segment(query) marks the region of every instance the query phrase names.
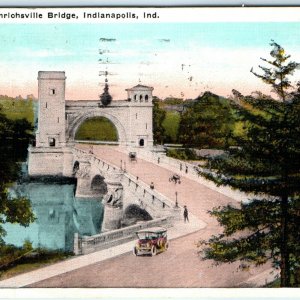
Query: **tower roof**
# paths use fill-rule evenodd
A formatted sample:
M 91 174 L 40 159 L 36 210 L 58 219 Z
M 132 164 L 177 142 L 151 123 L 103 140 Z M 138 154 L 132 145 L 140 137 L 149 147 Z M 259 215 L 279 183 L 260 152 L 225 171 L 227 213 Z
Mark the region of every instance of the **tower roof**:
M 155 88 L 147 86 L 138 84 L 138 85 L 135 86 L 131 88 L 125 90 L 127 91 L 142 90 L 151 90 L 151 91 Z
M 38 74 L 38 79 L 66 79 L 65 72 L 66 71 L 39 71 Z

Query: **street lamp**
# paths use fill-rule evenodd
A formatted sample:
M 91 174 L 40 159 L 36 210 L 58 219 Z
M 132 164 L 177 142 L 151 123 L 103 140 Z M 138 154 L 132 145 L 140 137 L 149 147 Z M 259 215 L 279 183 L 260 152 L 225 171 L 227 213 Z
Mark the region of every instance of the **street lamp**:
M 178 193 L 179 192 L 175 191 L 175 197 L 176 195 L 175 204 L 175 208 L 178 208 L 178 202 L 177 197 Z

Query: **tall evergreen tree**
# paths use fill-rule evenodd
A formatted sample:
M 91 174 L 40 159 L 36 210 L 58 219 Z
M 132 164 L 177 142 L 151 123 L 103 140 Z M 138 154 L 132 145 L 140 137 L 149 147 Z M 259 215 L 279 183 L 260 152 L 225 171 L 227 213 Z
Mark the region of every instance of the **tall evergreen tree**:
M 263 72 L 263 74 L 259 74 L 253 71 L 253 67 L 251 70 L 252 73 L 259 78 L 260 78 L 267 84 L 272 85 L 272 91 L 278 95 L 283 102 L 290 100 L 292 95 L 293 87 L 289 78 L 292 74 L 293 75 L 295 70 L 299 68 L 300 64 L 296 62 L 292 61 L 288 61 L 291 56 L 285 54 L 284 48 L 272 40 L 270 44 L 273 48 L 270 53 L 271 59 L 260 58 L 268 65 L 266 66 L 258 66 Z
M 265 71 L 264 75 L 254 74 L 270 84 L 282 102 L 271 99 L 264 99 L 254 98 L 250 96 L 246 97 L 236 93 L 240 118 L 249 124 L 242 136 L 235 136 L 238 147 L 229 150 L 226 155 L 209 161 L 206 168 L 211 167 L 210 171 L 200 171 L 202 175 L 220 185 L 227 185 L 237 189 L 254 195 L 253 199 L 239 207 L 230 206 L 215 208 L 210 212 L 224 228 L 224 233 L 213 237 L 208 241 L 201 241 L 201 245 L 209 246 L 204 249 L 205 256 L 220 262 L 230 262 L 236 260 L 242 260 L 262 264 L 269 260 L 273 261 L 274 267 L 279 267 L 281 271 L 281 286 L 286 287 L 299 284 L 300 255 L 299 236 L 300 214 L 300 105 L 299 90 L 286 92 L 292 88 L 288 78 L 300 64 L 294 62 L 286 64 L 286 69 L 282 64 L 291 56 L 286 56 L 282 47 L 272 41 L 273 50 L 270 52 L 275 61 L 263 60 L 275 66 L 270 69 L 260 67 Z

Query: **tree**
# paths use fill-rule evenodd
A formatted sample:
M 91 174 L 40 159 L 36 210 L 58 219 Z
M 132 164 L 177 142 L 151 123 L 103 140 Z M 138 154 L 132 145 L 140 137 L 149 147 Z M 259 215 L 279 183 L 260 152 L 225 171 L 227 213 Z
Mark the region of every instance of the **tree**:
M 109 88 L 107 83 L 105 83 L 104 91 L 100 96 L 100 100 L 103 105 L 106 106 L 110 104 L 112 100 L 112 96 L 109 93 Z
M 243 136 L 233 136 L 239 146 L 229 150 L 226 155 L 210 160 L 206 166 L 211 171 L 201 171 L 200 174 L 220 185 L 228 186 L 256 195 L 247 203 L 243 203 L 238 207 L 230 206 L 215 208 L 210 212 L 224 228 L 223 233 L 199 244 L 208 246 L 204 249 L 206 258 L 211 258 L 219 262 L 228 262 L 240 260 L 262 264 L 269 260 L 273 262 L 274 267 L 279 267 L 281 271 L 281 286 L 299 285 L 300 253 L 299 236 L 300 212 L 300 98 L 299 89 L 287 92 L 287 88 L 292 89 L 287 77 L 293 73 L 298 64 L 293 62 L 292 64 L 288 63 L 286 69 L 281 63 L 286 61 L 290 56 L 283 56 L 284 49 L 274 42 L 270 43 L 274 48 L 270 55 L 276 59 L 272 62 L 275 69 L 265 69 L 265 75 L 254 74 L 272 86 L 283 102 L 272 99 L 261 99 L 237 94 L 237 101 L 241 119 L 249 123 Z
M 13 182 L 19 178 L 20 170 L 20 166 L 17 162 L 17 158 L 15 154 L 16 149 L 21 153 L 19 145 L 25 142 L 27 146 L 32 136 L 30 133 L 32 127 L 28 121 L 24 120 L 18 120 L 14 121 L 7 118 L 2 112 L 2 108 L 0 106 L 0 246 L 4 244 L 2 238 L 6 233 L 1 225 L 7 222 L 14 223 L 18 223 L 23 226 L 27 226 L 35 219 L 31 208 L 30 201 L 24 197 L 13 198 L 9 195 L 8 188 Z
M 278 44 L 272 40 L 270 44 L 273 48 L 270 54 L 273 60 L 262 58 L 260 59 L 267 63 L 271 67 L 259 66 L 259 67 L 264 73 L 261 75 L 253 71 L 253 67 L 251 70 L 252 73 L 259 78 L 260 78 L 267 84 L 272 85 L 272 91 L 278 95 L 280 99 L 284 102 L 290 98 L 293 87 L 290 80 L 289 81 L 289 76 L 293 75 L 295 70 L 299 68 L 300 64 L 296 62 L 292 61 L 288 61 L 291 56 L 285 54 L 285 50 Z
M 179 142 L 180 142 L 189 147 L 208 148 L 226 148 L 230 142 L 230 134 L 235 121 L 234 112 L 228 100 L 220 98 L 220 97 L 209 92 L 205 92 L 202 96 L 197 98 L 191 105 L 187 106 L 185 112 L 182 113 L 179 129 Z
M 161 108 L 160 107 L 159 102 L 160 100 L 156 98 L 157 99 L 153 99 L 153 135 L 154 143 L 157 144 L 161 144 L 164 142 L 165 136 L 165 130 L 162 124 L 166 116 L 166 111 L 165 111 Z

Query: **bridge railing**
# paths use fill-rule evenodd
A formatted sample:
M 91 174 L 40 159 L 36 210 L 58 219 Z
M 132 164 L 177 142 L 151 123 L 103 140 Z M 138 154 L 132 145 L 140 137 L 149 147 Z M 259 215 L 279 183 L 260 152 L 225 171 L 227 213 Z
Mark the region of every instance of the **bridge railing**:
M 95 156 L 93 153 L 89 153 L 89 151 L 81 149 L 75 147 L 74 149 L 74 153 L 78 156 L 85 156 L 88 161 L 93 162 L 101 163 L 100 166 L 98 163 L 98 167 L 104 169 L 105 169 L 105 171 L 113 170 L 122 172 L 121 171 L 120 167 L 117 166 L 105 160 Z M 102 164 L 102 167 L 101 165 Z
M 105 171 L 114 170 L 114 171 L 123 172 L 124 177 L 123 178 L 123 184 L 125 184 L 127 189 L 136 195 L 140 201 L 139 205 L 145 209 L 163 209 L 164 213 L 162 214 L 165 215 L 167 211 L 172 211 L 175 205 L 170 199 L 154 189 L 151 189 L 149 185 L 144 182 L 136 177 L 128 173 L 119 167 L 101 158 L 94 156 L 93 153 L 87 153 L 89 152 L 81 149 L 75 148 L 74 147 L 74 151 L 81 155 L 89 155 L 89 160 L 92 162 L 97 162 L 98 167 Z
M 174 207 L 174 204 L 170 199 L 153 188 L 153 189 L 147 184 L 138 178 L 130 174 L 126 173 L 125 172 L 124 177 L 127 178 L 123 181 L 127 181 L 127 184 L 131 191 L 134 191 L 135 194 L 139 196 L 139 198 L 147 200 L 151 202 L 153 201 L 157 201 L 159 202 L 161 207 L 163 208 L 167 208 L 169 209 Z
M 167 228 L 171 226 L 172 221 L 171 217 L 164 217 L 158 219 L 139 223 L 134 225 L 111 231 L 102 233 L 95 235 L 91 236 L 75 237 L 79 240 L 74 241 L 78 247 L 77 254 L 86 254 L 90 253 L 104 249 L 122 244 L 134 240 L 136 237 L 136 232 L 142 229 L 153 227 L 161 226 Z
M 219 186 L 212 182 L 199 175 L 198 170 L 204 170 L 195 163 L 195 164 L 166 156 L 165 154 L 161 154 L 161 152 L 149 151 L 142 149 L 138 150 L 138 157 L 142 157 L 141 158 L 161 166 L 174 172 L 181 176 L 189 178 L 202 184 L 205 186 L 222 194 L 238 201 L 248 201 L 249 198 L 251 198 L 251 194 L 247 194 L 233 189 L 229 187 Z

